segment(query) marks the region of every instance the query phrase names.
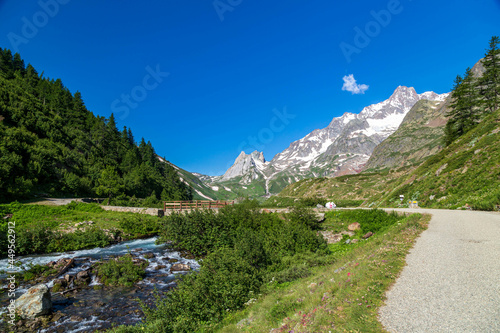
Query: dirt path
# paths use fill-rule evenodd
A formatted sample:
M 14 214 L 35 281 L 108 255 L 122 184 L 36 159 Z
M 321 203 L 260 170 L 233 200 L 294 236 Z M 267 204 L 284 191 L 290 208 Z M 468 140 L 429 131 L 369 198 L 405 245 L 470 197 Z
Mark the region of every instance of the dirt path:
M 500 332 L 500 213 L 419 209 L 417 210 L 400 210 L 433 214 L 428 230 L 424 231 L 407 258 L 407 265 L 393 287 L 387 294 L 386 306 L 380 309 L 379 319 L 389 332 Z

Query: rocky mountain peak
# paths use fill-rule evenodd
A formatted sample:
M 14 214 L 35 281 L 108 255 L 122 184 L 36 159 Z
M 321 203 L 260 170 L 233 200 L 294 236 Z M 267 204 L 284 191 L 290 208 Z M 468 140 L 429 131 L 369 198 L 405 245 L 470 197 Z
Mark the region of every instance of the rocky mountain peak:
M 241 153 L 239 155 L 236 159 L 234 163 L 235 164 L 239 163 L 240 162 L 246 158 L 247 156 L 247 154 L 243 151 L 241 151 Z
M 398 86 L 393 93 L 389 99 L 390 100 L 406 98 L 418 98 L 418 95 L 416 91 L 413 87 L 399 86 Z
M 260 171 L 265 167 L 266 163 L 264 156 L 262 152 L 255 151 L 250 154 L 246 154 L 243 150 L 236 159 L 234 163 L 226 172 L 221 179 L 226 180 L 237 177 L 242 176 L 250 172 L 254 173 Z

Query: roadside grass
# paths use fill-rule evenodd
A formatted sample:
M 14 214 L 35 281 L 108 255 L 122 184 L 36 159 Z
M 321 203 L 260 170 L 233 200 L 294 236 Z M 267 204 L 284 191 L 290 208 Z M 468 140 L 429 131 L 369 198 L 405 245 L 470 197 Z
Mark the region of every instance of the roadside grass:
M 385 332 L 377 318 L 378 309 L 384 304 L 386 292 L 395 281 L 405 264 L 405 257 L 422 231 L 426 229 L 430 216 L 417 214 L 413 214 L 388 227 L 365 241 L 350 245 L 349 249 L 334 253 L 335 263 L 331 265 L 314 267 L 308 277 L 294 281 L 275 285 L 273 291 L 256 299 L 254 303 L 239 311 L 229 314 L 217 328 L 217 332 L 353 332 Z
M 341 199 L 337 198 L 313 197 L 306 197 L 300 198 L 280 196 L 273 196 L 261 203 L 260 202 L 260 206 L 264 208 L 276 208 L 299 207 L 311 207 L 315 208 L 318 204 L 324 207 L 327 202 L 333 201 L 337 207 L 358 207 L 363 204 L 364 200 Z

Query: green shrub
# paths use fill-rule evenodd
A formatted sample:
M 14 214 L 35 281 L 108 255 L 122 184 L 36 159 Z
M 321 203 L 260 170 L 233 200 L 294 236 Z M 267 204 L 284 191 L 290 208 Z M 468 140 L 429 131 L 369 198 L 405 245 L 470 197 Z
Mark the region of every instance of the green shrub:
M 130 234 L 134 236 L 139 236 L 154 235 L 158 233 L 160 229 L 160 226 L 158 218 L 152 216 L 146 215 L 130 214 L 130 216 L 124 217 L 120 219 L 118 225 L 125 233 Z
M 239 309 L 270 280 L 280 283 L 286 283 L 309 275 L 309 267 L 326 263 L 327 248 L 325 240 L 317 234 L 317 218 L 304 208 L 294 209 L 290 214 L 262 213 L 255 209 L 255 205 L 251 203 L 231 206 L 220 209 L 218 215 L 211 211 L 195 211 L 184 214 L 172 214 L 164 219 L 160 239 L 172 241 L 172 245 L 206 257 L 201 262 L 200 271 L 183 276 L 176 289 L 166 294 L 164 298 L 158 295 L 154 309 L 142 306 L 146 317 L 145 332 L 152 332 L 152 327 L 163 327 L 162 332 L 182 332 L 211 331 L 211 327 L 222 320 L 231 311 Z
M 54 237 L 54 232 L 44 223 L 42 224 L 36 224 L 17 228 L 16 237 L 16 254 L 21 255 L 36 253 L 46 253 L 48 248 L 49 244 Z
M 111 238 L 101 229 L 94 227 L 84 230 L 80 230 L 70 233 L 52 233 L 52 236 L 46 248 L 48 252 L 63 252 L 73 250 L 77 250 L 89 248 L 102 247 L 109 246 L 112 242 Z
M 146 318 L 146 324 L 156 325 L 159 320 L 164 328 L 163 332 L 196 332 L 201 325 L 218 322 L 230 311 L 241 308 L 251 294 L 259 289 L 260 281 L 257 270 L 240 258 L 234 249 L 222 248 L 207 256 L 202 262 L 199 272 L 183 276 L 179 282 L 177 288 L 166 294 L 164 298 L 156 297 L 156 310 L 142 305 Z
M 289 207 L 310 207 L 315 208 L 318 204 L 324 207 L 327 202 L 334 202 L 337 207 L 358 207 L 365 201 L 363 200 L 339 199 L 332 198 L 314 197 L 299 198 L 287 197 L 279 197 L 275 196 L 268 199 L 261 204 L 262 207 L 282 207 L 280 208 Z
M 131 255 L 126 255 L 115 259 L 111 259 L 103 263 L 100 263 L 97 268 L 98 276 L 104 285 L 119 286 L 131 286 L 136 282 L 143 279 L 145 276 L 145 269 L 148 264 L 146 261 L 137 264 L 133 262 Z

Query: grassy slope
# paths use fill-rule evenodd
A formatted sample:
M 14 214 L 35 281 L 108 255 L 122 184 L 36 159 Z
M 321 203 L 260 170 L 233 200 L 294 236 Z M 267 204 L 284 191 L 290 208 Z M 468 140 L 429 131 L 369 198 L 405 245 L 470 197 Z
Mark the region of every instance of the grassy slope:
M 212 184 L 219 187 L 219 192 L 223 191 L 225 187 L 226 188 L 230 189 L 232 194 L 234 198 L 238 197 L 241 198 L 245 197 L 256 198 L 264 196 L 266 192 L 265 187 L 265 181 L 260 178 L 251 182 L 252 183 L 242 185 L 240 182 L 242 177 L 236 177 L 226 181 L 224 181 Z
M 232 314 L 218 327 L 218 332 L 326 332 L 330 331 L 351 332 L 382 332 L 383 328 L 377 319 L 378 308 L 384 304 L 385 292 L 393 283 L 405 264 L 405 257 L 420 233 L 426 228 L 429 217 L 414 215 L 365 241 L 349 246 L 347 252 L 338 252 L 335 264 L 316 268 L 310 277 L 275 286 L 273 291 L 259 298 L 245 309 Z M 326 224 L 332 229 L 345 229 L 348 224 L 328 219 Z
M 446 119 L 444 115 L 447 109 L 447 103 L 436 102 L 425 100 L 421 100 L 409 111 L 399 128 L 389 137 L 376 147 L 364 169 L 373 171 L 383 169 L 420 164 L 426 157 L 437 154 L 443 146 L 444 127 L 446 123 Z
M 192 187 L 193 191 L 193 200 L 208 200 L 207 197 L 213 200 L 232 200 L 237 197 L 233 192 L 227 191 L 221 186 L 218 191 L 213 190 L 212 188 L 204 183 L 197 177 L 191 173 L 178 167 L 174 166 L 176 169 L 180 177 Z
M 384 171 L 376 173 L 364 173 L 356 175 L 349 175 L 333 178 L 313 178 L 300 181 L 285 188 L 279 195 L 282 197 L 317 197 L 330 198 L 334 201 L 339 199 L 346 200 L 364 200 L 367 205 L 371 198 L 395 184 L 399 178 L 408 172 L 409 168 L 402 168 L 395 171 Z
M 390 192 L 373 198 L 383 205 L 393 205 L 399 195 L 403 194 L 407 198 L 418 200 L 422 206 L 441 208 L 456 208 L 468 204 L 478 209 L 493 209 L 495 205 L 500 205 L 500 109 L 487 117 L 476 127 L 436 155 L 430 158 L 415 170 L 399 180 L 395 187 Z

